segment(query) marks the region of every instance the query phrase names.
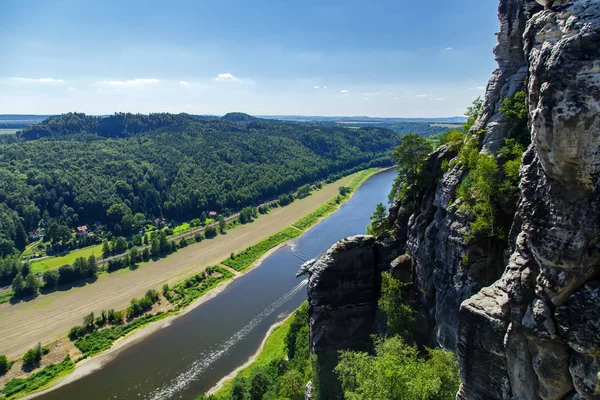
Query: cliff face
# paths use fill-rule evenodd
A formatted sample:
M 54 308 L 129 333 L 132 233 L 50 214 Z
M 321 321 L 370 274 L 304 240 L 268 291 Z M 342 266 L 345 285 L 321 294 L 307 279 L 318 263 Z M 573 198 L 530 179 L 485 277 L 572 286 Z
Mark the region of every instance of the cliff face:
M 426 169 L 440 182 L 422 190 L 418 195 L 419 208 L 410 214 L 401 203 L 391 207 L 389 219 L 393 226 L 392 238 L 383 243 L 371 243 L 369 238 L 357 237 L 335 250 L 336 256 L 322 258 L 318 271 L 312 270 L 309 285 L 309 299 L 311 306 L 311 342 L 313 353 L 332 354 L 344 348 L 367 348 L 365 328 L 370 323 L 374 332 L 378 327 L 373 308 L 377 301 L 357 306 L 358 291 L 377 296 L 380 270 L 389 270 L 400 279 L 414 283 L 414 292 L 426 316 L 424 323 L 431 330 L 431 341 L 458 353 L 462 383 L 457 399 L 592 399 L 600 364 L 600 201 L 598 188 L 600 171 L 600 2 L 592 0 L 557 1 L 547 10 L 531 0 L 501 0 L 499 10 L 501 27 L 495 52 L 499 67 L 488 84 L 483 106 L 472 132 L 486 131 L 482 138 L 482 149 L 496 154 L 507 138 L 515 137 L 517 127 L 499 112 L 502 100 L 523 89 L 527 91 L 532 143 L 524 155 L 521 170 L 521 199 L 517 210 L 503 209 L 508 241 L 493 239 L 468 241 L 469 217 L 461 209 L 455 192 L 466 174 L 458 165 L 443 173 L 439 165 L 457 155 L 443 146 L 428 159 Z M 345 256 L 343 247 L 358 247 L 373 258 Z M 373 278 L 352 284 L 353 276 L 360 270 L 374 272 Z M 339 330 L 333 328 L 341 319 L 351 321 L 357 329 L 342 324 Z M 320 310 L 332 310 L 333 303 L 337 317 L 325 314 Z
M 523 159 L 521 186 L 522 196 L 513 230 L 519 232 L 514 251 L 500 280 L 464 302 L 460 307 L 458 351 L 463 384 L 458 399 L 561 399 L 576 392 L 581 399 L 592 399 L 600 364 L 600 292 L 600 244 L 600 209 L 598 192 L 600 131 L 600 2 L 577 1 L 537 13 L 528 21 L 524 39 L 524 49 L 528 65 L 528 102 L 533 142 Z
M 342 398 L 343 393 L 333 370 L 338 362 L 339 350 L 370 351 L 372 345 L 370 339 L 377 306 L 378 286 L 376 270 L 376 260 L 375 241 L 372 237 L 358 236 L 338 242 L 310 268 L 310 284 L 308 288 L 311 348 L 317 359 L 318 367 L 316 381 L 322 399 L 331 399 Z

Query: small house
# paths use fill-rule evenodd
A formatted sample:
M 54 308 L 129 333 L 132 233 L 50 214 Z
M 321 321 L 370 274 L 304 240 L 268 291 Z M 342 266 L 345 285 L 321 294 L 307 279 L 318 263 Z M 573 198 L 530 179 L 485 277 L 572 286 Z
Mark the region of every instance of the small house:
M 39 230 L 36 230 L 29 232 L 29 239 L 32 240 L 36 240 L 40 239 L 43 235 Z
M 76 229 L 76 235 L 79 237 L 87 237 L 89 234 L 88 227 L 85 225 L 81 226 L 78 226 Z
M 215 211 L 211 211 L 208 213 L 208 217 L 211 218 L 216 218 L 218 215 L 219 214 Z

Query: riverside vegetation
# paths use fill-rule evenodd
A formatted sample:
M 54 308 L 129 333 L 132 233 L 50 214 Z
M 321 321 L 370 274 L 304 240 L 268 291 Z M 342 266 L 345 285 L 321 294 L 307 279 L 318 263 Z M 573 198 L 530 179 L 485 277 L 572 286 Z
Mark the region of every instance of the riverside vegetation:
M 31 377 L 41 372 L 46 377 L 44 385 L 73 369 L 65 367 L 112 348 L 115 341 L 130 334 L 140 328 L 161 320 L 182 310 L 211 289 L 235 276 L 228 270 L 218 266 L 214 266 L 171 287 L 164 285 L 160 293 L 151 288 L 142 299 L 132 299 L 130 306 L 122 310 L 105 310 L 97 317 L 92 313 L 85 316 L 82 324 L 71 329 L 68 336 L 82 356 L 73 363 L 69 358 L 70 364 L 64 363 L 65 368 L 59 368 L 54 365 L 50 365 L 33 375 L 18 380 L 37 379 Z M 240 272 L 252 265 L 267 251 L 288 240 L 302 234 L 303 230 L 290 226 L 269 238 L 222 262 Z M 347 186 L 340 187 L 337 195 L 326 203 L 300 220 L 305 230 L 334 211 L 369 177 L 378 171 L 378 169 L 369 169 L 357 173 Z M 40 389 L 43 385 L 24 385 L 20 391 L 8 388 L 14 386 L 10 380 L 0 392 L 8 396 L 20 396 Z M 270 212 L 266 206 L 255 213 L 248 210 L 245 212 L 248 217 L 247 223 L 261 214 Z M 286 200 L 292 202 L 295 198 L 309 195 L 314 188 L 308 187 Z M 242 222 L 237 220 L 230 223 L 230 227 Z M 186 246 L 178 242 L 174 248 Z M 280 206 L 279 202 L 271 205 L 271 207 Z M 136 251 L 137 257 L 144 258 Z M 167 250 L 172 247 L 165 244 Z M 160 307 L 162 311 L 154 311 Z
M 138 242 L 128 241 L 121 237 L 114 239 L 112 244 L 105 242 L 102 246 L 104 256 L 119 255 L 109 259 L 102 269 L 98 267 L 96 258 L 93 253 L 86 259 L 82 257 L 75 258 L 72 265 L 68 264 L 39 273 L 34 270 L 35 264 L 23 263 L 16 257 L 0 259 L 0 275 L 14 276 L 12 298 L 35 297 L 39 289 L 45 293 L 57 290 L 59 286 L 63 290 L 85 279 L 89 283 L 95 280 L 99 272 L 112 272 L 125 268 L 137 268 L 140 264 L 167 256 L 172 253 L 193 243 L 212 238 L 239 224 L 251 223 L 260 215 L 268 213 L 272 208 L 288 206 L 296 199 L 308 196 L 313 190 L 317 190 L 330 181 L 318 182 L 313 186 L 305 184 L 294 193 L 281 195 L 278 200 L 256 207 L 246 207 L 241 210 L 238 217 L 226 223 L 222 217 L 214 225 L 205 225 L 211 221 L 204 216 L 193 220 L 187 225 L 191 227 L 206 226 L 203 232 L 175 241 L 168 235 L 173 233 L 173 229 L 167 228 L 153 230 L 144 235 L 143 241 L 138 234 Z M 360 171 L 347 188 L 340 188 L 340 194 L 295 224 L 298 228 L 307 227 L 336 209 L 345 197 L 376 169 Z M 277 234 L 277 244 L 293 238 L 289 229 L 286 233 Z M 241 254 L 242 260 L 227 262 L 226 265 L 237 265 L 247 257 L 249 251 L 257 251 L 253 248 Z M 0 297 L 0 303 L 10 301 L 11 295 L 7 293 Z M 270 242 L 261 244 L 259 248 L 268 245 L 265 251 L 273 247 Z M 73 252 L 78 255 L 87 249 L 83 249 Z M 142 245 L 142 249 L 136 245 Z M 39 283 L 40 277 L 43 283 Z
M 208 268 L 203 272 L 187 279 L 171 287 L 165 285 L 160 293 L 155 290 L 150 289 L 142 299 L 132 299 L 130 306 L 123 310 L 103 310 L 96 319 L 93 312 L 84 317 L 82 325 L 73 327 L 69 332 L 68 337 L 81 352 L 82 356 L 74 362 L 68 357 L 60 364 L 51 364 L 39 371 L 24 378 L 18 378 L 8 381 L 0 391 L 0 397 L 12 398 L 21 396 L 42 389 L 54 380 L 63 375 L 72 371 L 76 363 L 84 359 L 95 355 L 111 348 L 115 341 L 142 327 L 175 314 L 212 289 L 222 282 L 232 278 L 234 274 L 223 268 L 215 266 Z M 23 357 L 23 366 L 27 364 L 29 368 L 35 368 L 44 354 L 44 350 L 39 343 L 35 348 L 27 351 Z M 7 372 L 11 366 L 4 356 L 0 356 L 0 368 L 4 364 L 3 371 L 0 375 Z M 153 306 L 158 303 L 164 303 L 164 311 L 153 312 Z

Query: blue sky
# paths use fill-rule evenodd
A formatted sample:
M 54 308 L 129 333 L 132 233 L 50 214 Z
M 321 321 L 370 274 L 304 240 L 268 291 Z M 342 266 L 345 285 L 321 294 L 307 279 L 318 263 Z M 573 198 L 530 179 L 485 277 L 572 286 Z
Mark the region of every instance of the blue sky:
M 71 111 L 102 114 L 124 111 L 148 113 L 162 111 L 201 114 L 223 114 L 232 110 L 254 114 L 345 115 L 351 116 L 424 117 L 461 115 L 472 100 L 483 93 L 483 88 L 496 65 L 492 52 L 498 28 L 496 0 L 464 0 L 452 2 L 445 0 L 415 1 L 389 0 L 220 1 L 56 0 L 50 1 L 0 0 L 0 113 L 59 113 Z

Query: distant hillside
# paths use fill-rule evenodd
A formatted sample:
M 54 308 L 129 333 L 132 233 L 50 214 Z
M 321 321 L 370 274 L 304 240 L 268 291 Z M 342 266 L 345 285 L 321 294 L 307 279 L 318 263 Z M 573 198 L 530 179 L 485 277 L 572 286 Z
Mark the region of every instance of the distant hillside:
M 48 115 L 30 115 L 8 114 L 0 114 L 0 129 L 5 129 L 12 128 L 16 129 L 25 128 L 33 124 L 41 122 L 45 119 L 49 117 Z
M 391 151 L 400 142 L 400 134 L 389 129 L 369 127 L 359 128 L 330 127 L 241 117 L 245 114 L 234 114 L 236 123 L 225 118 L 201 117 L 184 114 L 116 114 L 104 118 L 71 113 L 50 117 L 16 135 L 0 135 L 0 256 L 23 249 L 26 242 L 26 233 L 41 225 L 47 227 L 54 221 L 71 227 L 100 221 L 116 232 L 126 236 L 133 231 L 133 221 L 160 216 L 181 220 L 194 218 L 207 211 L 231 212 L 275 198 L 282 194 L 296 190 L 299 186 L 369 167 L 392 165 Z
M 229 121 L 234 122 L 244 122 L 253 121 L 257 120 L 257 118 L 252 116 L 245 113 L 237 112 L 233 112 L 225 115 L 222 118 Z
M 445 117 L 425 118 L 391 118 L 379 117 L 357 116 L 352 117 L 340 116 L 339 117 L 315 116 L 285 115 L 261 115 L 260 118 L 284 120 L 289 121 L 316 122 L 341 122 L 346 123 L 350 122 L 359 123 L 368 123 L 372 124 L 385 123 L 420 123 L 437 124 L 441 123 L 450 124 L 462 124 L 466 122 L 466 118 L 463 116 Z
M 379 127 L 392 129 L 401 134 L 417 133 L 423 136 L 427 136 L 436 135 L 453 128 L 458 128 L 467 121 L 464 117 L 458 117 L 436 118 L 429 119 L 425 118 L 388 118 L 364 117 L 331 117 L 309 116 L 262 116 L 262 118 L 269 119 L 275 119 L 285 121 L 291 121 L 303 123 L 312 123 L 324 126 L 363 127 L 365 126 Z

